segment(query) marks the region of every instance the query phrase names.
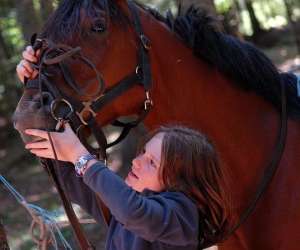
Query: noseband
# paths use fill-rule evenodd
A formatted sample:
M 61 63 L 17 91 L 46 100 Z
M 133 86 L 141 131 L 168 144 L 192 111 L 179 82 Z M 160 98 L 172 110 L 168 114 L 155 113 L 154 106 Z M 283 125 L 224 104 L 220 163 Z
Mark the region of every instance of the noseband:
M 34 50 L 41 49 L 41 54 L 38 64 L 32 66 L 39 71 L 38 84 L 41 106 L 44 107 L 44 103 L 42 91 L 46 89 L 54 98 L 50 106 L 52 118 L 57 121 L 56 130 L 58 131 L 62 128 L 64 123 L 69 122 L 81 141 L 91 153 L 96 154 L 98 157 L 106 160 L 106 150 L 124 139 L 133 127 L 135 127 L 144 120 L 153 105 L 150 95 L 152 84 L 149 51 L 151 47 L 150 42 L 143 32 L 140 20 L 135 4 L 130 0 L 128 0 L 128 5 L 132 16 L 134 29 L 138 38 L 138 42 L 139 48 L 136 68 L 127 76 L 110 88 L 106 90 L 104 80 L 92 62 L 81 53 L 81 47 L 74 48 L 64 44 L 56 44 L 47 38 L 37 39 L 35 34 L 32 39 L 32 43 Z M 141 110 L 136 120 L 128 123 L 115 120 L 111 125 L 122 127 L 122 131 L 119 137 L 113 142 L 108 144 L 107 140 L 101 127 L 96 121 L 96 117 L 101 110 L 108 104 L 128 90 L 137 85 L 142 85 L 145 91 L 145 99 L 141 106 Z M 48 171 L 57 188 L 62 200 L 67 215 L 82 250 L 93 249 L 83 233 L 70 202 L 61 186 L 58 176 L 53 165 L 59 166 L 52 140 L 49 133 L 49 138 L 55 155 L 56 161 L 51 161 L 42 159 L 41 161 Z M 81 88 L 74 78 L 73 78 L 68 66 L 65 62 L 66 59 L 80 60 L 95 72 L 95 77 L 98 83 L 97 89 L 95 95 L 87 95 L 86 91 L 89 86 Z M 50 75 L 47 73 L 46 68 L 51 65 L 57 65 L 62 73 L 64 80 L 71 89 L 81 96 L 89 97 L 90 101 L 81 102 L 70 96 L 64 93 L 49 79 Z M 89 145 L 83 133 L 83 128 L 89 128 L 92 134 L 95 138 L 99 147 L 95 148 Z M 109 211 L 97 195 L 98 205 L 106 222 L 109 223 L 110 217 Z M 26 81 L 26 89 L 38 89 L 35 81 Z M 59 112 L 63 107 L 64 113 Z

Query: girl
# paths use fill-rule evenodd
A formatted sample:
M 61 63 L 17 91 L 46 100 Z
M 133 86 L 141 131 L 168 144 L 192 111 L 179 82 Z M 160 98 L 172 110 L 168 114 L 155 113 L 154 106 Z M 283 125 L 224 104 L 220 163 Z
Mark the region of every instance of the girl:
M 218 242 L 226 237 L 231 225 L 231 215 L 224 175 L 215 150 L 213 146 L 205 136 L 199 132 L 185 127 L 177 126 L 162 127 L 151 133 L 143 144 L 138 155 L 132 162 L 132 167 L 125 181 L 107 168 L 104 163 L 94 158 L 81 143 L 67 123 L 63 133 L 51 132 L 51 135 L 58 160 L 73 163 L 60 167 L 62 182 L 72 201 L 78 204 L 86 210 L 98 221 L 102 221 L 101 212 L 98 208 L 94 192 L 98 194 L 109 209 L 112 215 L 109 226 L 106 246 L 106 250 L 143 250 L 147 249 L 192 250 L 201 249 L 214 243 Z M 40 137 L 42 141 L 28 143 L 25 147 L 38 157 L 54 159 L 54 154 L 46 131 L 34 129 L 25 130 L 28 135 Z M 19 68 L 19 76 L 22 80 L 24 76 Z

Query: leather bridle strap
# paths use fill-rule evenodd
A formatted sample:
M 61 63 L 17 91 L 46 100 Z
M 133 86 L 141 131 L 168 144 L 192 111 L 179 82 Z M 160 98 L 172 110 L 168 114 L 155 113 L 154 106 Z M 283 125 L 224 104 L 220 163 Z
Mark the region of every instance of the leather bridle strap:
M 90 106 L 91 109 L 96 113 L 98 113 L 102 108 L 108 104 L 113 100 L 119 96 L 120 96 L 139 82 L 141 81 L 141 77 L 134 72 L 118 83 L 112 87 L 112 88 L 105 92 L 105 94 L 101 96 L 98 100 L 94 101 Z
M 151 46 L 149 39 L 146 37 L 143 31 L 139 15 L 136 8 L 135 4 L 132 0 L 128 0 L 128 5 L 133 17 L 133 21 L 134 27 L 140 41 L 139 57 L 139 61 L 141 69 L 144 74 L 144 76 L 142 82 L 146 91 L 150 91 L 151 87 L 152 87 L 151 68 L 148 52 L 150 50 Z
M 277 138 L 277 142 L 275 145 L 275 150 L 274 150 L 270 161 L 267 167 L 264 172 L 263 176 L 257 189 L 256 193 L 247 209 L 243 213 L 240 218 L 238 223 L 232 228 L 224 240 L 230 236 L 247 220 L 254 210 L 258 202 L 270 184 L 272 179 L 275 174 L 278 167 L 284 151 L 286 142 L 287 132 L 287 113 L 286 96 L 286 92 L 283 80 L 281 79 L 281 100 L 280 123 L 280 130 Z
M 89 242 L 82 230 L 81 225 L 78 220 L 77 217 L 69 200 L 61 186 L 58 176 L 58 174 L 55 169 L 56 168 L 56 169 L 60 167 L 57 160 L 40 159 L 40 163 L 44 166 L 56 187 L 62 202 L 69 221 L 76 236 L 77 241 L 80 246 L 81 250 L 93 250 L 94 248 Z M 55 164 L 56 166 L 55 168 L 54 166 Z

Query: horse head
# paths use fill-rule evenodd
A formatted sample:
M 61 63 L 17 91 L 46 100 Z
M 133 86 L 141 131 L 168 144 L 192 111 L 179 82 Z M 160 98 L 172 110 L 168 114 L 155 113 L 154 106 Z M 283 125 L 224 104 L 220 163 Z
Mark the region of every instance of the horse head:
M 124 81 L 130 81 L 126 78 L 134 78 L 131 82 L 132 86 L 119 87 L 127 90 L 125 95 L 119 90 L 109 94 L 116 97 L 106 98 L 105 105 L 101 105 L 101 113 L 95 117 L 97 123 L 106 124 L 119 116 L 124 116 L 138 113 L 145 100 L 145 90 L 142 83 L 143 67 L 140 63 L 141 49 L 145 52 L 148 41 L 142 35 L 141 28 L 131 24 L 138 22 L 138 14 L 131 13 L 138 10 L 132 10 L 125 0 L 105 1 L 93 1 L 89 0 L 79 1 L 72 1 L 64 0 L 46 23 L 41 34 L 33 42 L 34 49 L 41 49 L 41 55 L 38 63 L 35 67 L 40 71 L 37 79 L 29 80 L 25 86 L 24 91 L 14 114 L 14 123 L 16 128 L 20 133 L 24 141 L 32 140 L 23 133 L 26 128 L 47 128 L 51 130 L 55 129 L 60 118 L 69 120 L 71 113 L 84 126 L 86 121 L 97 112 L 85 106 L 105 97 L 113 87 Z M 132 2 L 131 8 L 136 8 Z

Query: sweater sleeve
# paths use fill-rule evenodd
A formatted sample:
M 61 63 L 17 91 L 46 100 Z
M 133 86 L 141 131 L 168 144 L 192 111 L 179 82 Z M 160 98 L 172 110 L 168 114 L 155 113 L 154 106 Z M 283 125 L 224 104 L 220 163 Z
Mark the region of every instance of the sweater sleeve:
M 84 181 L 94 192 L 98 193 L 103 201 L 108 207 L 115 218 L 128 230 L 149 241 L 159 241 L 173 245 L 178 245 L 197 244 L 198 220 L 198 213 L 195 204 L 183 194 L 179 192 L 166 192 L 145 196 L 135 191 L 126 184 L 121 178 L 111 171 L 101 163 L 96 163 L 87 170 L 84 176 Z
M 70 164 L 64 164 L 57 169 L 60 181 L 67 195 L 72 202 L 78 205 L 82 208 L 89 214 L 98 222 L 101 224 L 105 224 L 100 210 L 97 203 L 95 193 L 83 182 L 82 178 L 77 176 L 75 172 L 74 167 Z

